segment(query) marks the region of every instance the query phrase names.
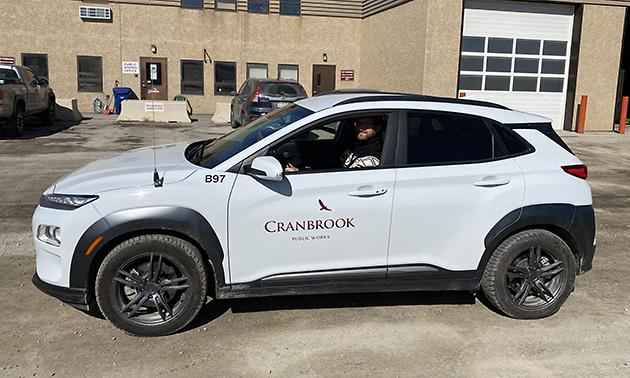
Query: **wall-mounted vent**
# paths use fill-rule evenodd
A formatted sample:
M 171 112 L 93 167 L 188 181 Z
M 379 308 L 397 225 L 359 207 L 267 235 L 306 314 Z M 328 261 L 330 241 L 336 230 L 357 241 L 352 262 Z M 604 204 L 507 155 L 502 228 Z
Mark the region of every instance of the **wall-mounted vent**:
M 102 7 L 96 7 L 80 6 L 80 17 L 84 19 L 89 19 L 110 20 L 111 18 L 111 12 L 110 8 Z

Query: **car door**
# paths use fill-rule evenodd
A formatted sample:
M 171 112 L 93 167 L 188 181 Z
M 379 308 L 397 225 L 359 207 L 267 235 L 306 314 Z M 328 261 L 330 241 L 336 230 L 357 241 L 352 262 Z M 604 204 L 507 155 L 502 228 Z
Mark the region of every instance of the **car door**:
M 247 112 L 245 107 L 249 99 L 249 95 L 253 88 L 253 83 L 248 79 L 241 87 L 238 92 L 234 99 L 233 115 L 235 119 L 239 120 L 239 125 L 244 125 L 244 120 L 243 113 Z
M 27 91 L 27 113 L 30 114 L 43 110 L 42 101 L 41 97 L 44 92 L 39 85 L 39 81 L 31 70 L 27 68 L 23 68 L 21 71 L 26 85 Z
M 250 283 L 258 281 L 262 284 L 278 284 L 284 282 L 352 282 L 385 278 L 387 253 L 395 176 L 395 169 L 387 164 L 387 158 L 382 158 L 380 167 L 367 169 L 349 169 L 345 168 L 318 170 L 301 167 L 300 171 L 286 174 L 282 181 L 275 182 L 258 179 L 243 173 L 239 173 L 230 198 L 229 211 L 229 251 L 230 271 L 232 283 Z M 324 128 L 312 134 L 322 136 L 325 132 Z M 286 142 L 295 146 L 294 139 Z M 321 142 L 330 143 L 328 137 Z M 304 130 L 299 133 L 301 139 Z
M 517 163 L 510 158 L 488 123 L 481 118 L 451 113 L 420 111 L 408 111 L 406 116 L 407 126 L 402 139 L 406 139 L 399 151 L 399 160 L 403 162 L 396 170 L 397 181 L 393 207 L 391 240 L 388 258 L 388 278 L 394 280 L 416 272 L 416 278 L 426 277 L 425 273 L 464 272 L 475 272 L 485 248 L 484 239 L 490 230 L 507 214 L 522 207 L 525 188 L 523 174 Z

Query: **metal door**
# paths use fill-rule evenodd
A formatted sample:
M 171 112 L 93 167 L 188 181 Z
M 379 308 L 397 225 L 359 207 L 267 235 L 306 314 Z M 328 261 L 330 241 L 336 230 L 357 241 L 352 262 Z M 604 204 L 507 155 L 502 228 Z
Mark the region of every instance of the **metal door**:
M 167 72 L 167 58 L 154 58 L 140 57 L 141 100 L 168 100 L 168 90 L 167 81 L 168 77 Z
M 336 65 L 313 65 L 313 74 L 312 89 L 313 87 L 312 95 L 314 96 L 318 94 L 330 92 L 335 90 Z

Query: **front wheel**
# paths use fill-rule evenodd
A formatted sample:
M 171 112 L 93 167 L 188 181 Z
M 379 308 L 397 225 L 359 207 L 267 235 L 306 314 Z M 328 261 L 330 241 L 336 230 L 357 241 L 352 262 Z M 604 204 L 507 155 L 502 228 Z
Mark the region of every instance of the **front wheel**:
M 45 110 L 41 113 L 40 114 L 40 118 L 43 124 L 47 126 L 49 126 L 53 124 L 55 120 L 55 101 L 52 99 L 50 99 L 47 106 L 46 110 Z
M 193 245 L 183 240 L 168 235 L 143 235 L 127 240 L 116 247 L 105 259 L 99 269 L 96 279 L 96 297 L 99 308 L 106 318 L 115 326 L 132 335 L 141 336 L 158 336 L 170 334 L 179 330 L 188 324 L 198 314 L 206 299 L 207 275 L 201 254 Z
M 572 253 L 567 245 L 561 238 L 549 231 L 537 229 L 520 232 L 506 239 L 493 253 L 484 272 L 481 284 L 485 295 L 495 307 L 508 316 L 521 319 L 533 319 L 547 317 L 558 311 L 573 290 L 576 273 L 575 261 Z

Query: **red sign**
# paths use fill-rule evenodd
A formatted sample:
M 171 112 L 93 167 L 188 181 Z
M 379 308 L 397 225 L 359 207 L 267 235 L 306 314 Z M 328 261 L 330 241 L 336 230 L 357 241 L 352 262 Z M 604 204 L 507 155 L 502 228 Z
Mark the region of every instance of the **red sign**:
M 354 70 L 341 70 L 341 81 L 354 81 Z
M 0 64 L 6 64 L 11 65 L 15 64 L 15 59 L 14 57 L 10 57 L 0 56 Z

